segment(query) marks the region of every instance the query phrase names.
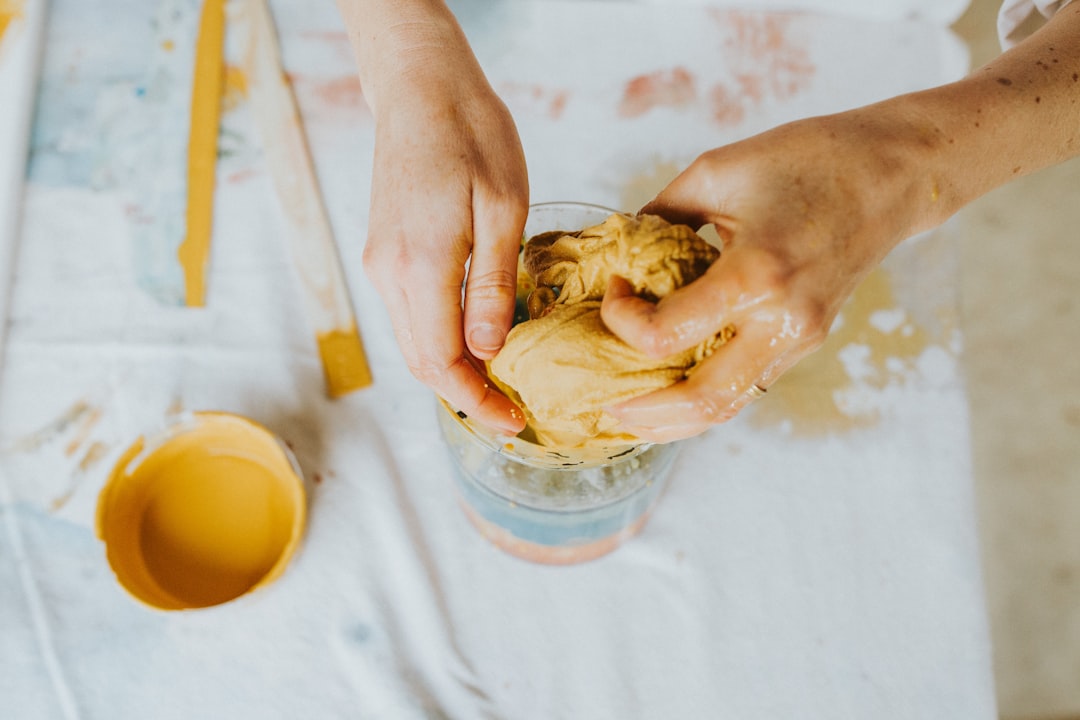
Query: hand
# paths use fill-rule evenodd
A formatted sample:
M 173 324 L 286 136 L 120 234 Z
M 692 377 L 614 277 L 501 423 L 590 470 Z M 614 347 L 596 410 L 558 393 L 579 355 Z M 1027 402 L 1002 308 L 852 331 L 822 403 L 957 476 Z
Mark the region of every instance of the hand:
M 602 318 L 612 331 L 629 344 L 657 358 L 691 347 L 731 324 L 737 329 L 735 337 L 695 369 L 689 379 L 609 409 L 629 432 L 648 440 L 664 442 L 692 436 L 731 418 L 753 399 L 752 385 L 764 388 L 822 343 L 839 308 L 858 283 L 897 242 L 934 221 L 918 214 L 931 194 L 922 173 L 909 172 L 919 155 L 908 150 L 925 146 L 933 133 L 903 118 L 873 107 L 836 116 L 799 121 L 732 145 L 704 153 L 642 210 L 697 228 L 712 223 L 723 241 L 722 255 L 703 277 L 654 304 L 633 296 L 626 282 L 612 282 L 602 304 Z
M 376 106 L 376 143 L 368 239 L 364 255 L 365 270 L 385 302 L 399 346 L 412 373 L 463 412 L 491 426 L 516 434 L 524 425 L 523 413 L 487 380 L 475 361 L 492 358 L 502 345 L 512 321 L 516 288 L 517 257 L 528 208 L 527 170 L 516 128 L 506 108 L 490 87 L 461 36 L 459 45 L 440 43 L 408 53 L 412 65 L 400 74 L 400 82 L 384 84 Z M 463 310 L 461 290 L 466 280 Z

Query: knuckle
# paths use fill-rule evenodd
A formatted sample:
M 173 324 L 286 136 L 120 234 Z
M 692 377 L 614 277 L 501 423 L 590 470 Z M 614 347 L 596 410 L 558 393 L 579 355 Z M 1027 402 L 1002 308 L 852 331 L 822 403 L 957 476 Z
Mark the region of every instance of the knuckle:
M 495 269 L 477 274 L 470 273 L 467 284 L 467 296 L 469 300 L 482 302 L 489 301 L 500 301 L 515 295 L 517 279 L 514 273 L 504 269 Z
M 428 387 L 438 387 L 446 376 L 448 368 L 448 364 L 431 357 L 419 357 L 411 359 L 407 362 L 408 368 L 415 378 Z
M 380 242 L 376 237 L 369 237 L 362 254 L 362 264 L 368 275 L 374 278 L 382 274 L 388 274 L 397 275 L 412 264 L 411 254 L 406 243 L 397 241 L 389 242 Z

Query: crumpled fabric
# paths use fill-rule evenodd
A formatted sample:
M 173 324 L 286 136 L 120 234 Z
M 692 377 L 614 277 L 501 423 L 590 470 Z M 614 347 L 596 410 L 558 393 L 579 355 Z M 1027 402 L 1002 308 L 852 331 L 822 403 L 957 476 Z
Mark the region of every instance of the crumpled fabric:
M 1030 34 L 1030 27 L 1026 23 L 1037 13 L 1047 20 L 1051 18 L 1059 11 L 1069 4 L 1072 0 L 1005 0 L 999 12 L 997 26 L 999 40 L 1003 49 L 1008 49 L 1017 44 Z
M 656 301 L 701 276 L 719 256 L 719 251 L 686 225 L 672 225 L 658 216 L 646 215 L 635 217 L 615 213 L 600 225 L 571 233 L 559 231 L 537 235 L 524 245 L 524 268 L 537 284 L 529 299 L 530 319 L 515 326 L 490 366 L 494 379 L 524 407 L 529 427 L 539 443 L 556 448 L 616 447 L 641 441 L 617 427 L 617 420 L 603 409 L 685 379 L 697 365 L 734 334 L 730 328 L 688 350 L 660 359 L 651 358 L 622 341 L 607 328 L 600 316 L 601 299 L 613 274 L 628 280 L 637 296 Z

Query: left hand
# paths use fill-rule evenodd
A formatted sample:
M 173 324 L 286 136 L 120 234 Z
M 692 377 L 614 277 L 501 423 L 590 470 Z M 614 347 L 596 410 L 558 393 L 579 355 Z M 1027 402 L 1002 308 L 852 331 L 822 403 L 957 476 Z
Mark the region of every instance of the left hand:
M 657 358 L 691 347 L 731 324 L 736 336 L 699 365 L 685 381 L 608 409 L 629 432 L 649 441 L 664 442 L 690 437 L 731 418 L 758 395 L 752 388 L 767 389 L 779 376 L 822 344 L 837 312 L 861 279 L 903 238 L 934 223 L 923 210 L 931 193 L 918 166 L 926 128 L 900 114 L 873 107 L 839 115 L 803 120 L 703 154 L 642 210 L 697 228 L 712 223 L 723 240 L 722 255 L 702 277 L 654 304 L 632 295 L 627 283 L 616 280 L 610 284 L 602 306 L 602 317 L 609 328 L 625 342 Z

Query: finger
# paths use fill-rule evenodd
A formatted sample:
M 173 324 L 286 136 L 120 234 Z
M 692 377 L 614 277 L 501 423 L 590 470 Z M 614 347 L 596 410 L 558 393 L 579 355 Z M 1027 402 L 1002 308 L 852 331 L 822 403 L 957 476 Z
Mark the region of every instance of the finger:
M 715 335 L 728 325 L 734 326 L 736 332 L 749 313 L 771 299 L 779 286 L 779 276 L 772 256 L 753 249 L 741 248 L 717 259 L 701 278 L 673 292 L 655 304 L 633 295 L 631 285 L 621 278 L 612 278 L 601 304 L 601 317 L 608 328 L 626 343 L 653 358 L 659 359 L 693 347 Z
M 487 425 L 515 434 L 525 427 L 523 413 L 491 383 L 468 359 L 462 335 L 462 313 L 460 307 L 460 281 L 439 287 L 440 277 L 425 277 L 411 284 L 416 293 L 409 298 L 409 325 L 412 330 L 415 357 L 406 359 L 414 375 L 459 410 Z M 428 289 L 438 289 L 434 294 Z
M 687 424 L 660 428 L 628 427 L 620 425 L 619 429 L 648 442 L 660 444 L 672 442 L 689 438 L 698 435 L 712 427 L 712 424 Z
M 407 232 L 403 231 L 398 242 L 391 244 L 370 244 L 365 253 L 365 267 L 384 300 L 399 347 L 410 370 L 418 379 L 463 412 L 490 426 L 515 434 L 524 427 L 522 411 L 503 395 L 468 361 L 462 336 L 461 284 L 465 270 L 452 251 L 443 263 L 419 262 L 407 251 Z
M 730 341 L 699 365 L 685 381 L 606 409 L 628 428 L 662 428 L 679 425 L 716 424 L 730 420 L 746 403 L 743 397 L 754 383 L 768 382 L 762 379 L 767 376 L 772 380 L 778 377 L 778 370 L 786 369 L 797 360 L 798 347 L 782 344 L 774 322 L 751 322 Z
M 464 333 L 469 349 L 477 358 L 491 359 L 502 346 L 512 323 L 516 294 L 518 256 L 528 208 L 527 200 L 503 202 L 477 202 L 473 210 L 473 227 L 474 239 L 465 292 Z

